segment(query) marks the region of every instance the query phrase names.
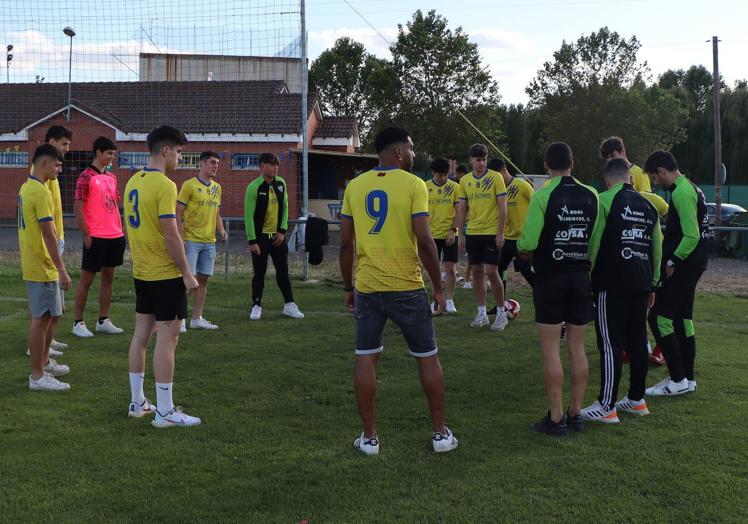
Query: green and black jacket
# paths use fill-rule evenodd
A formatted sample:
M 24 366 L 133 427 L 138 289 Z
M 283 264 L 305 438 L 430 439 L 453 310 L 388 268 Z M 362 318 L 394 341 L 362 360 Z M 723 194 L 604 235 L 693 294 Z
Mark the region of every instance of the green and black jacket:
M 708 257 L 708 248 L 706 240 L 708 229 L 707 212 L 703 193 L 699 187 L 694 184 L 681 174 L 668 189 L 671 193 L 671 203 L 663 243 L 663 264 L 671 259 L 676 266 L 683 263 L 693 264 L 700 269 L 706 269 Z
M 246 190 L 244 206 L 245 229 L 247 238 L 250 244 L 257 243 L 257 235 L 261 234 L 268 205 L 270 185 L 260 176 L 249 184 Z M 272 182 L 273 189 L 278 197 L 278 232 L 286 233 L 288 225 L 288 198 L 286 181 L 281 177 L 277 175 Z

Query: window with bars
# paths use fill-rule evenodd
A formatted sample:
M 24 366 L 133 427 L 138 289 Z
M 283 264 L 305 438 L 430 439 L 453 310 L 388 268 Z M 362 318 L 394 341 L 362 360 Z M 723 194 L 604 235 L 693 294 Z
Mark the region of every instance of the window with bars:
M 232 170 L 259 170 L 259 154 L 253 153 L 231 153 Z
M 119 166 L 123 168 L 139 169 L 147 166 L 149 161 L 150 155 L 148 152 L 129 152 L 121 151 L 119 154 Z
M 177 169 L 183 170 L 199 170 L 199 160 L 201 153 L 197 152 L 182 152 L 182 161 L 178 164 Z
M 0 167 L 10 168 L 29 167 L 29 153 L 24 151 L 0 151 Z

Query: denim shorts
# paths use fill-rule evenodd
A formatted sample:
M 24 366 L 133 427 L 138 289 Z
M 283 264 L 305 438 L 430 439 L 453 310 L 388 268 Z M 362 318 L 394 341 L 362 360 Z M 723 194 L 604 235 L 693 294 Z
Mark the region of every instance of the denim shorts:
M 367 293 L 355 292 L 355 310 L 356 354 L 361 356 L 383 352 L 383 337 L 385 324 L 388 319 L 392 320 L 400 329 L 408 345 L 411 355 L 422 358 L 436 355 L 438 351 L 433 321 L 428 299 L 425 289 L 418 290 Z
M 185 247 L 187 259 L 190 267 L 193 274 L 201 274 L 209 277 L 213 274 L 216 255 L 216 247 L 215 243 L 202 243 L 189 241 L 185 241 Z

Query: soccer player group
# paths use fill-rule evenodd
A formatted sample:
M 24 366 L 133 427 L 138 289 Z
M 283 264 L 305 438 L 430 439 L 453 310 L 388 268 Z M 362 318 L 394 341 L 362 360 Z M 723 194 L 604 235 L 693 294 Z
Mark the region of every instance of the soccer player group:
M 434 452 L 447 452 L 458 447 L 458 440 L 445 423 L 443 378 L 432 316 L 456 311 L 454 295 L 458 246 L 466 248 L 478 311 L 471 327 L 491 326 L 497 332 L 508 326 L 504 304 L 505 275 L 511 260 L 532 287 L 536 322 L 541 342 L 548 413 L 531 427 L 538 432 L 558 436 L 584 429 L 585 419 L 617 424 L 619 411 L 641 416 L 649 414 L 644 396 L 680 395 L 696 390 L 694 375 L 695 343 L 692 315 L 696 285 L 706 266 L 706 210 L 702 191 L 679 172 L 674 156 L 660 149 L 648 156 L 644 171 L 628 162 L 622 140 L 614 136 L 602 143 L 601 154 L 606 161 L 603 177 L 608 190 L 600 194 L 571 175 L 574 166 L 571 148 L 565 143 L 552 143 L 545 152 L 545 168 L 551 179 L 535 192 L 530 183 L 511 175 L 502 161 L 494 161 L 495 170 L 489 168 L 487 147 L 477 143 L 468 150 L 472 169 L 456 182 L 448 179 L 449 163 L 442 158 L 432 162 L 433 179 L 425 183 L 411 173 L 415 148 L 407 131 L 392 126 L 379 132 L 374 140 L 380 165 L 352 180 L 346 189 L 342 211 L 340 263 L 348 309 L 355 312 L 355 392 L 363 429 L 353 446 L 368 455 L 379 453 L 379 439 L 375 430 L 376 365 L 383 348 L 383 329 L 388 318 L 398 325 L 418 366 L 421 382 L 431 412 Z M 589 370 L 583 342 L 587 323 L 595 321 L 601 365 L 601 388 L 596 402 L 582 408 Z M 648 360 L 647 320 L 665 356 L 671 376 L 645 390 Z M 566 410 L 562 401 L 563 373 L 560 352 L 563 325 L 566 329 L 571 377 L 571 400 Z M 624 350 L 631 361 L 630 389 L 624 399 L 617 399 Z M 487 316 L 485 276 L 489 281 L 497 307 L 493 324 Z M 665 201 L 651 192 L 648 176 L 672 195 L 669 213 Z M 429 302 L 422 278 L 421 264 L 429 276 L 433 290 L 433 305 Z M 658 216 L 668 213 L 664 240 Z M 445 263 L 446 295 L 442 283 L 440 261 Z
M 123 230 L 116 176 L 108 171 L 118 150 L 115 143 L 103 136 L 93 142 L 94 160 L 76 179 L 75 217 L 82 234 L 83 250 L 81 277 L 76 292 L 73 334 L 82 337 L 94 337 L 82 319 L 87 295 L 96 273 L 101 273 L 100 316 L 94 331 L 109 334 L 123 333 L 109 318 L 115 268 L 122 265 L 126 244 L 130 247 L 136 296 L 136 321 L 129 352 L 131 400 L 127 415 L 137 417 L 154 414 L 153 424 L 156 428 L 199 425 L 201 419 L 183 413 L 173 402 L 172 395 L 175 352 L 180 332 L 186 331 L 187 294 L 195 294 L 190 329 L 219 329 L 202 316 L 209 278 L 213 272 L 216 253 L 216 230 L 223 241 L 227 235 L 220 215 L 221 187 L 215 180 L 221 157 L 211 150 L 200 154 L 200 173 L 184 182 L 179 192 L 166 173 L 177 168 L 187 138 L 174 127 L 161 126 L 147 136 L 150 158 L 147 166 L 130 177 L 125 189 Z M 62 258 L 63 238 L 61 199 L 57 179 L 73 133 L 60 125 L 51 127 L 44 143 L 34 151 L 29 179 L 20 188 L 18 199 L 18 230 L 23 277 L 27 284 L 31 322 L 28 349 L 32 359 L 31 390 L 61 391 L 71 387 L 56 378 L 71 372 L 68 366 L 55 362 L 67 346 L 54 340 L 55 327 L 63 311 L 63 292 L 72 286 Z M 245 228 L 254 267 L 251 320 L 261 320 L 261 303 L 268 255 L 273 259 L 278 284 L 285 299 L 283 314 L 296 319 L 305 318 L 294 301 L 289 277 L 285 236 L 288 218 L 288 199 L 285 180 L 278 176 L 279 157 L 272 153 L 264 153 L 259 158 L 261 175 L 247 187 L 245 201 Z M 143 393 L 146 348 L 155 333 L 156 341 L 153 358 L 157 403 L 153 406 Z
M 600 194 L 572 177 L 572 150 L 564 143 L 551 143 L 544 157 L 550 180 L 535 192 L 529 182 L 511 175 L 502 161 L 488 162 L 488 148 L 478 143 L 468 150 L 472 169 L 456 182 L 448 178 L 449 162 L 439 158 L 432 163 L 433 180 L 426 182 L 410 173 L 416 153 L 408 131 L 389 126 L 374 137 L 380 165 L 348 183 L 341 213 L 340 263 L 347 309 L 355 314 L 355 393 L 363 430 L 353 445 L 364 454 L 378 454 L 379 442 L 375 427 L 376 369 L 387 319 L 397 323 L 416 362 L 431 413 L 433 451 L 448 452 L 459 443 L 445 423 L 443 378 L 432 316 L 457 312 L 454 299 L 458 248 L 466 249 L 478 311 L 470 326 L 501 331 L 509 324 L 503 304 L 507 269 L 512 261 L 533 289 L 535 316 L 542 349 L 548 413 L 531 427 L 550 436 L 583 430 L 585 420 L 619 423 L 618 413 L 649 414 L 644 395 L 678 395 L 694 391 L 695 338 L 692 317 L 696 285 L 706 266 L 706 210 L 702 192 L 679 172 L 674 156 L 660 149 L 648 156 L 643 171 L 627 160 L 622 140 L 613 136 L 601 145 L 607 191 Z M 129 352 L 131 399 L 128 416 L 154 415 L 154 427 L 192 426 L 201 422 L 174 405 L 172 396 L 175 350 L 187 311 L 187 294 L 195 294 L 191 329 L 218 329 L 201 315 L 215 258 L 216 233 L 227 238 L 220 216 L 221 187 L 215 180 L 221 155 L 208 151 L 201 154 L 199 175 L 184 182 L 180 192 L 166 174 L 177 167 L 186 138 L 179 130 L 164 125 L 148 134 L 149 165 L 130 177 L 124 194 L 124 217 L 136 291 L 136 321 Z M 28 287 L 31 323 L 28 343 L 33 365 L 28 387 L 33 390 L 67 390 L 71 386 L 56 379 L 70 370 L 54 360 L 54 328 L 62 312 L 61 291 L 72 286 L 62 258 L 61 205 L 54 189 L 72 133 L 57 125 L 34 153 L 31 175 L 20 189 L 18 223 L 23 275 Z M 86 295 L 96 273 L 101 271 L 100 313 L 96 332 L 122 333 L 108 318 L 114 268 L 122 264 L 124 241 L 115 176 L 106 170 L 117 150 L 114 143 L 102 137 L 94 143 L 94 163 L 79 176 L 76 192 L 76 217 L 83 236 L 83 271 L 76 295 L 75 335 L 93 336 L 82 321 Z M 283 314 L 293 318 L 304 318 L 293 299 L 287 264 L 288 195 L 276 154 L 260 154 L 260 176 L 249 185 L 245 197 L 245 229 L 254 266 L 251 319 L 259 321 L 267 258 L 271 256 L 285 304 Z M 587 323 L 595 321 L 601 365 L 601 388 L 597 399 L 590 407 L 582 407 L 589 371 L 583 343 Z M 647 322 L 668 363 L 669 377 L 647 389 Z M 146 348 L 155 333 L 156 341 L 153 358 L 157 402 L 154 406 L 143 394 Z M 571 372 L 571 400 L 566 411 L 562 402 L 563 370 L 560 357 L 561 334 L 565 325 Z M 624 350 L 631 361 L 630 389 L 624 399 L 617 399 Z M 649 177 L 671 194 L 671 205 L 650 192 Z M 486 307 L 487 277 L 496 306 L 492 324 Z M 426 270 L 433 288 L 432 303 L 425 290 L 421 266 Z M 668 215 L 664 239 L 658 216 Z M 445 262 L 446 294 L 442 286 L 441 261 Z

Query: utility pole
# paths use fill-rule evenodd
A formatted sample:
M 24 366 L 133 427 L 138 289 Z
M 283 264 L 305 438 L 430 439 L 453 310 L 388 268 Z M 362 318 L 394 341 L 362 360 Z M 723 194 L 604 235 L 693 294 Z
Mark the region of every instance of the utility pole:
M 308 126 L 308 79 L 307 56 L 306 12 L 305 7 L 305 0 L 300 0 L 300 27 L 301 33 L 300 37 L 301 51 L 301 70 L 302 90 L 301 95 L 302 117 L 302 188 L 301 216 L 306 219 L 308 212 L 308 134 L 307 130 Z M 306 281 L 309 277 L 308 260 L 307 253 L 302 253 L 303 261 L 303 277 Z
M 712 36 L 713 58 L 713 96 L 714 118 L 714 178 L 716 214 L 715 217 L 715 224 L 719 226 L 721 223 L 721 163 L 721 132 L 720 109 L 720 80 L 719 69 L 718 46 L 719 41 L 718 36 Z

